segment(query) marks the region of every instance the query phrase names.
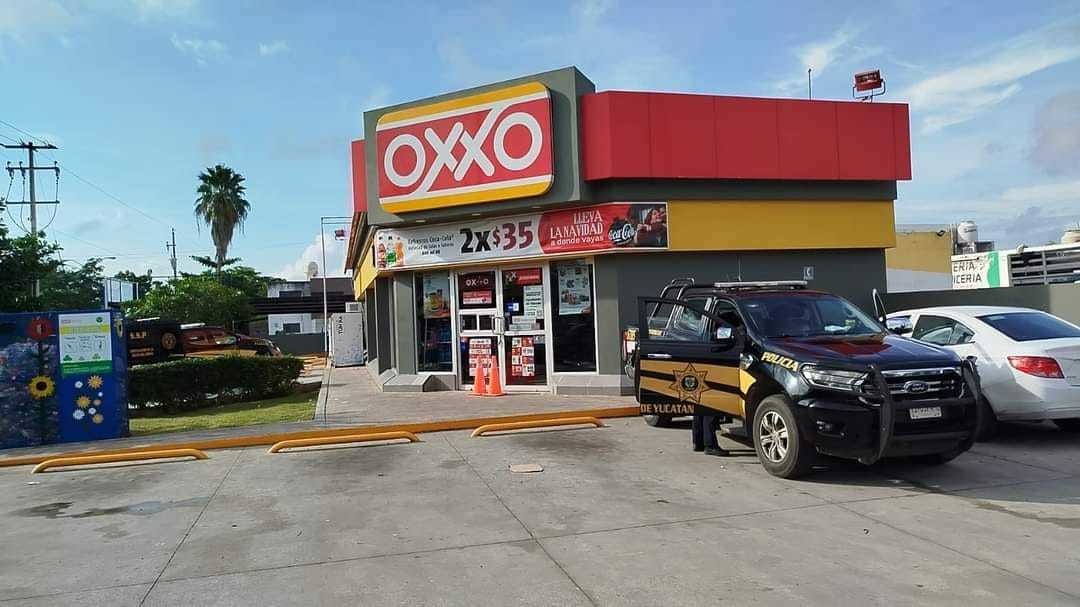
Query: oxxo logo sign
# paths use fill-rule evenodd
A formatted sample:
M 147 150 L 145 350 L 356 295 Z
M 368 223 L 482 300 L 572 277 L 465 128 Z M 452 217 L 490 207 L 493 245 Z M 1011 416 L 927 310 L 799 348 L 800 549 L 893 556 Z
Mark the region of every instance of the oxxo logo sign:
M 389 113 L 380 117 L 376 130 L 380 204 L 387 211 L 397 213 L 541 195 L 549 189 L 553 180 L 551 101 L 548 89 L 537 81 L 461 98 Z

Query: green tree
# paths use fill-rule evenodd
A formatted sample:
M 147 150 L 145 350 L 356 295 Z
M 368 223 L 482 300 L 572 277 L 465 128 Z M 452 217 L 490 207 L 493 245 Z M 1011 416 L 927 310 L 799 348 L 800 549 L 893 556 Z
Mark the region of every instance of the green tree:
M 47 310 L 101 309 L 103 305 L 103 267 L 100 259 L 92 258 L 77 267 L 70 260 L 62 262 L 58 268 L 42 277 L 41 282 L 41 293 L 38 310 Z
M 0 221 L 0 311 L 13 312 L 43 310 L 41 299 L 33 296 L 32 290 L 34 281 L 41 280 L 62 267 L 58 254 L 61 249 L 58 245 L 46 241 L 39 235 L 26 235 L 15 238 L 11 238 L 5 225 Z M 4 210 L 0 203 L 0 213 Z
M 215 268 L 219 273 L 226 264 L 228 250 L 235 232 L 238 227 L 242 230 L 250 209 L 250 204 L 245 198 L 244 177 L 227 166 L 219 164 L 206 170 L 199 175 L 200 184 L 197 189 L 197 197 L 194 212 L 199 221 L 209 227 L 215 248 Z
M 223 284 L 213 277 L 207 276 L 185 276 L 154 287 L 144 298 L 125 305 L 125 309 L 129 316 L 137 318 L 148 317 L 160 317 L 172 319 L 185 323 L 201 322 L 212 325 L 232 326 L 236 321 L 250 318 L 252 311 L 248 299 L 240 290 Z

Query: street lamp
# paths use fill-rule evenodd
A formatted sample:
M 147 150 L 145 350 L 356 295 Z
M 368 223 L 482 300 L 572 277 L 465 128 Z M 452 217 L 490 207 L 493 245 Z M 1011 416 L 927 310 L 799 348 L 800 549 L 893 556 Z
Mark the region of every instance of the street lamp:
M 351 225 L 351 217 L 336 216 L 322 216 L 320 219 L 320 243 L 322 251 L 322 268 L 321 266 L 323 289 L 323 316 L 324 348 L 328 358 L 330 354 L 330 332 L 328 314 L 327 283 L 327 272 L 325 242 L 325 227 L 328 225 Z M 345 229 L 335 229 L 335 240 L 343 240 L 345 237 Z

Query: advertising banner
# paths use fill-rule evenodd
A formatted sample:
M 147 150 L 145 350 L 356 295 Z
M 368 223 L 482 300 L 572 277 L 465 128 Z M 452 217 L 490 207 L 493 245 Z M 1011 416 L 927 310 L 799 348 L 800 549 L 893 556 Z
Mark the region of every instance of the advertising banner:
M 376 267 L 381 270 L 404 269 L 498 259 L 508 259 L 570 253 L 584 253 L 619 249 L 648 248 L 664 249 L 668 246 L 667 208 L 664 202 L 644 203 L 608 203 L 578 208 L 424 227 L 378 230 L 374 243 Z
M 998 251 L 992 251 L 984 253 L 959 255 L 952 257 L 951 265 L 952 283 L 952 289 L 972 289 L 996 287 L 1002 286 Z

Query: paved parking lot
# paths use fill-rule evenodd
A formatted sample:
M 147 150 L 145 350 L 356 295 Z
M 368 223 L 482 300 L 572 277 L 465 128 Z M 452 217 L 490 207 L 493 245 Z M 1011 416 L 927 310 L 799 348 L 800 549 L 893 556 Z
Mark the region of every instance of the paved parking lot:
M 268 455 L 263 448 L 211 452 L 212 460 L 29 474 L 29 468 L 0 469 L 0 602 L 19 605 L 444 604 L 448 605 L 787 604 L 1079 604 L 1080 588 L 1080 438 L 1035 426 L 1009 428 L 1004 436 L 939 469 L 896 463 L 871 467 L 840 463 L 804 481 L 784 481 L 767 476 L 744 446 L 726 439 L 726 446 L 744 450 L 739 457 L 721 459 L 690 453 L 687 429 L 654 429 L 633 418 L 610 421 L 608 428 L 542 431 L 474 439 L 464 432 L 424 434 L 422 443 L 351 447 Z M 538 463 L 544 472 L 516 475 L 507 469 L 513 463 Z

